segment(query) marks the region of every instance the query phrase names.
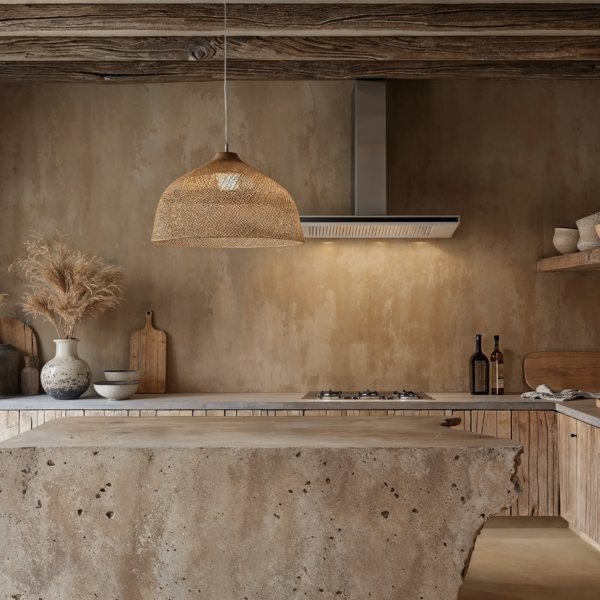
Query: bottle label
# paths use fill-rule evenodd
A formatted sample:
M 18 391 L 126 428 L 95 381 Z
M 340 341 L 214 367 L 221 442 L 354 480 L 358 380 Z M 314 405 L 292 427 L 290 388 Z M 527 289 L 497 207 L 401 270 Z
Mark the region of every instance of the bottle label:
M 474 392 L 485 392 L 486 386 L 486 361 L 475 361 L 474 366 L 475 375 L 474 388 Z
M 492 387 L 495 389 L 504 389 L 504 367 L 503 363 L 494 362 L 492 368 L 493 376 Z

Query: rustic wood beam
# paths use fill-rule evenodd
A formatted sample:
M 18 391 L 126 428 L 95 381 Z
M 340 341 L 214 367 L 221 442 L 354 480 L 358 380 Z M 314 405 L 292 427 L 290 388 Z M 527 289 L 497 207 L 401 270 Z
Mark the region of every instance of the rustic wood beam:
M 600 60 L 600 36 L 437 36 L 337 37 L 228 36 L 228 58 L 233 59 L 258 61 L 317 60 L 330 61 L 357 60 L 368 61 L 409 60 L 455 60 L 475 61 L 520 60 Z M 55 61 L 59 60 L 84 61 L 166 61 L 223 60 L 223 37 L 8 37 L 0 37 L 0 61 Z
M 476 62 L 454 61 L 250 61 L 230 60 L 227 66 L 227 79 L 242 80 L 341 80 L 362 77 L 372 77 L 394 79 L 422 79 L 449 78 L 472 79 L 600 79 L 600 61 L 487 61 Z M 0 62 L 0 81 L 45 82 L 49 81 L 127 83 L 194 81 L 208 81 L 223 80 L 223 62 L 206 60 L 200 61 L 86 62 Z
M 228 25 L 231 29 L 252 30 L 372 30 L 423 31 L 463 31 L 468 32 L 497 31 L 600 30 L 600 4 L 313 4 L 291 4 L 231 4 L 227 10 Z M 213 31 L 223 29 L 223 4 L 7 4 L 0 6 L 0 32 L 99 30 Z

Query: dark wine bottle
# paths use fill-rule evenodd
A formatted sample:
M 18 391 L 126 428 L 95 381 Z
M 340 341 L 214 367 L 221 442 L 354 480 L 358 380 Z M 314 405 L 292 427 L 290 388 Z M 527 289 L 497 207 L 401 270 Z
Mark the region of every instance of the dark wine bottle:
M 476 352 L 470 357 L 470 393 L 473 395 L 489 395 L 489 362 L 487 358 L 481 351 L 481 335 L 476 335 Z
M 490 356 L 491 370 L 491 395 L 504 395 L 504 373 L 503 354 L 499 348 L 499 335 L 494 335 L 494 350 Z

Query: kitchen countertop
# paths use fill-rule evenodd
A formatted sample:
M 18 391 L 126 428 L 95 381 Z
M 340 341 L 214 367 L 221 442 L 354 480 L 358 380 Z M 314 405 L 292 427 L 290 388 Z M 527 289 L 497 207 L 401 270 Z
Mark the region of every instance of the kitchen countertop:
M 46 395 L 9 397 L 0 397 L 0 411 L 51 410 L 370 410 L 545 410 L 556 411 L 600 428 L 600 408 L 596 407 L 595 400 L 578 400 L 566 402 L 557 402 L 545 400 L 523 399 L 520 395 L 488 396 L 473 396 L 468 393 L 448 393 L 426 392 L 433 400 L 333 400 L 303 399 L 305 392 L 287 392 L 283 393 L 190 393 L 138 394 L 128 401 L 111 401 L 98 397 L 83 398 L 78 400 L 55 400 Z
M 335 400 L 303 399 L 305 392 L 287 392 L 285 393 L 190 393 L 136 394 L 132 399 L 125 401 L 110 401 L 97 396 L 75 400 L 55 400 L 46 395 L 26 397 L 21 396 L 9 398 L 0 397 L 0 410 L 181 410 L 242 410 L 246 409 L 277 410 L 431 410 L 453 409 L 464 410 L 553 410 L 554 403 L 544 400 L 534 400 L 524 399 L 517 395 L 493 396 L 473 396 L 467 393 L 444 393 L 426 392 L 433 400 Z

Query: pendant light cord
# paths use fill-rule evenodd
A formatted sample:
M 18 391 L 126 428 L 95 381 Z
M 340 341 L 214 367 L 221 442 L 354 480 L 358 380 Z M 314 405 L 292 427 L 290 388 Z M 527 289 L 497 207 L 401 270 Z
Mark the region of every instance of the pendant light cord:
M 227 5 L 225 0 L 224 5 L 224 99 L 225 121 L 225 152 L 228 152 L 228 146 L 227 123 Z

